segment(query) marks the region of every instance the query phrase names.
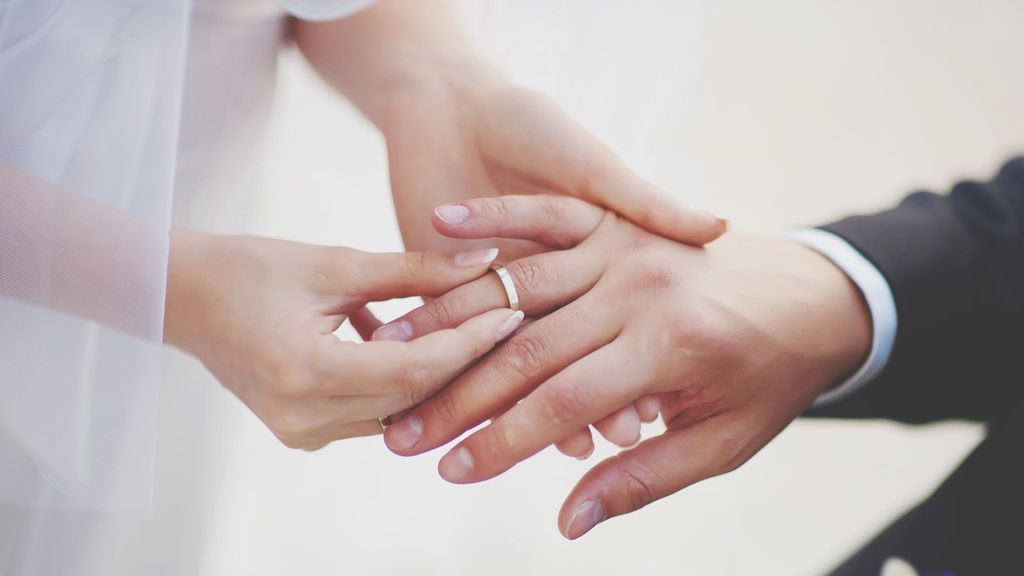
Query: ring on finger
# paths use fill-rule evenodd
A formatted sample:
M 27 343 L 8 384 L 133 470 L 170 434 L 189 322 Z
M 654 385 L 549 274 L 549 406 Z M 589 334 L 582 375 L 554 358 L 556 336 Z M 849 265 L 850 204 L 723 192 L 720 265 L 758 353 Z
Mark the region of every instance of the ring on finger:
M 509 308 L 517 312 L 520 308 L 518 294 L 512 276 L 504 266 L 495 263 L 491 265 L 491 269 L 495 272 L 505 291 L 509 304 Z

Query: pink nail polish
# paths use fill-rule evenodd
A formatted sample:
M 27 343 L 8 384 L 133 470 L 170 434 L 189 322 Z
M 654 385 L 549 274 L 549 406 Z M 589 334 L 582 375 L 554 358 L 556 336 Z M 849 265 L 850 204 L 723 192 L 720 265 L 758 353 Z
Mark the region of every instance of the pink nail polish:
M 455 225 L 464 223 L 469 218 L 469 209 L 462 205 L 458 204 L 447 204 L 435 208 L 434 213 L 439 219 L 448 224 Z
M 491 264 L 496 258 L 499 252 L 498 248 L 491 248 L 487 249 L 480 249 L 457 253 L 453 257 L 454 264 L 458 267 L 465 268 L 483 266 Z
M 524 312 L 520 310 L 515 312 L 500 324 L 497 329 L 495 336 L 495 341 L 498 342 L 510 335 L 520 324 L 524 318 Z
M 402 321 L 386 324 L 378 328 L 373 334 L 371 339 L 374 341 L 408 341 L 412 339 L 413 333 L 412 327 L 410 322 L 403 320 Z
M 574 512 L 569 521 L 568 526 L 564 534 L 567 538 L 572 539 L 578 538 L 589 531 L 599 523 L 606 519 L 606 515 L 605 510 L 601 502 L 596 500 L 588 500 L 578 507 Z

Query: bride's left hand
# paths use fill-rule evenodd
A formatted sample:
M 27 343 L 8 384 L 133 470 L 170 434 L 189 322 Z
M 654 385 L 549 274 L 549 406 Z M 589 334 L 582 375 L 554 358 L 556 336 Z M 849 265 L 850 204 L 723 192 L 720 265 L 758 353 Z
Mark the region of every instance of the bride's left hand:
M 378 121 L 387 141 L 392 189 L 400 226 L 408 250 L 442 250 L 465 249 L 467 240 L 446 239 L 431 228 L 425 216 L 438 205 L 447 204 L 434 214 L 454 225 L 467 214 L 464 207 L 453 203 L 465 199 L 514 194 L 558 194 L 579 198 L 615 211 L 644 229 L 692 245 L 702 245 L 722 235 L 727 222 L 710 214 L 683 205 L 631 170 L 612 150 L 594 138 L 544 95 L 510 84 L 490 68 L 480 64 L 440 62 L 425 65 L 420 75 L 389 96 L 387 108 Z M 550 249 L 531 239 L 502 239 L 498 244 L 506 258 L 517 258 Z

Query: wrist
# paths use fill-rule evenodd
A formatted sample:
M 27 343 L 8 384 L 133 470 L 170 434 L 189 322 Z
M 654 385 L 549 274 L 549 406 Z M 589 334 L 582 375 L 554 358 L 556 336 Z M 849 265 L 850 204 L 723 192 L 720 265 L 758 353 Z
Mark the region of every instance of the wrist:
M 411 115 L 432 114 L 430 109 L 432 105 L 447 106 L 451 110 L 464 111 L 476 108 L 475 102 L 489 94 L 509 86 L 508 82 L 499 70 L 483 61 L 468 57 L 455 59 L 439 57 L 406 56 L 403 71 L 395 73 L 387 89 L 378 91 L 383 95 L 360 107 L 364 114 L 387 138 L 394 132 L 403 129 Z
M 204 273 L 201 265 L 213 236 L 189 229 L 174 226 L 171 231 L 165 304 L 164 329 L 164 342 L 191 353 L 197 331 L 196 325 L 202 314 L 200 307 Z
M 828 258 L 810 247 L 793 242 L 805 255 L 809 269 L 813 266 L 822 298 L 820 313 L 821 327 L 823 368 L 820 392 L 824 392 L 854 373 L 863 365 L 871 350 L 873 340 L 871 311 L 863 294 L 855 282 L 840 268 Z

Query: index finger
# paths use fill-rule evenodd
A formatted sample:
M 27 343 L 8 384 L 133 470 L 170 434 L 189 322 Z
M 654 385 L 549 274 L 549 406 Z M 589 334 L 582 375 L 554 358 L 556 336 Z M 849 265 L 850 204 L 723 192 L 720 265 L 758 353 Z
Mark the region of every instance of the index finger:
M 325 336 L 334 342 L 320 348 L 313 362 L 317 373 L 315 384 L 333 396 L 392 395 L 397 392 L 399 400 L 390 412 L 394 412 L 422 402 L 478 358 L 492 349 L 496 343 L 510 334 L 523 319 L 523 313 L 504 308 L 487 312 L 464 322 L 457 328 L 442 330 L 410 342 L 392 341 L 357 343 L 339 341 L 332 335 Z
M 559 441 L 572 435 L 589 424 L 600 420 L 641 395 L 640 386 L 645 378 L 628 359 L 632 356 L 623 340 L 619 339 L 576 362 L 540 386 L 524 400 L 486 427 L 476 432 L 455 447 L 439 462 L 439 473 L 449 482 L 466 483 L 484 480 L 504 472 L 520 461 Z

